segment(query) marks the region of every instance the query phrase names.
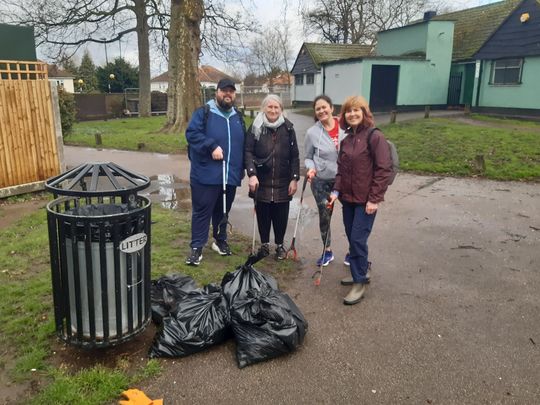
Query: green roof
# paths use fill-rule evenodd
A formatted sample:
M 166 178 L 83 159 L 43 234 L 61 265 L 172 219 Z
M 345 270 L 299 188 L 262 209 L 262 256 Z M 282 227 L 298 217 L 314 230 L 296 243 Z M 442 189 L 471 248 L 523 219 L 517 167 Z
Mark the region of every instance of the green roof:
M 453 61 L 460 60 L 472 59 L 474 55 L 498 28 L 522 0 L 508 0 L 477 7 L 435 16 L 432 20 L 454 21 L 454 30 L 453 53 L 452 57 Z
M 305 48 L 309 53 L 317 68 L 323 63 L 340 60 L 364 57 L 372 54 L 373 46 L 369 45 L 351 44 L 332 44 L 310 43 L 304 43 Z

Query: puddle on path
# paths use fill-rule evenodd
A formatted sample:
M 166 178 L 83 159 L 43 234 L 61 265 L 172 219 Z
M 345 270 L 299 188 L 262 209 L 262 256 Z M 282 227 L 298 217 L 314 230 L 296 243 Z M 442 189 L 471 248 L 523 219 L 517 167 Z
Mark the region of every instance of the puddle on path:
M 152 201 L 154 203 L 159 203 L 163 208 L 172 209 L 191 209 L 191 193 L 189 183 L 181 180 L 175 176 L 170 174 L 161 174 L 159 175 L 150 177 L 151 182 L 149 188 L 145 190 L 144 195 L 148 196 Z
M 184 181 L 173 175 L 169 174 L 161 174 L 159 175 L 150 177 L 151 182 L 149 188 L 144 190 L 144 194 L 151 199 L 154 204 L 159 204 L 164 208 L 175 210 L 191 210 L 191 192 L 188 181 Z M 243 192 L 240 188 L 237 192 L 231 213 L 231 218 L 240 229 L 246 232 L 251 232 L 253 216 L 253 200 L 247 196 L 247 192 Z M 304 203 L 302 208 L 298 226 L 298 233 L 302 234 L 305 228 L 312 224 L 318 224 L 318 216 L 316 208 L 312 208 Z M 292 237 L 292 235 L 300 206 L 300 197 L 296 197 L 291 201 L 289 215 L 289 224 L 287 232 L 287 237 Z

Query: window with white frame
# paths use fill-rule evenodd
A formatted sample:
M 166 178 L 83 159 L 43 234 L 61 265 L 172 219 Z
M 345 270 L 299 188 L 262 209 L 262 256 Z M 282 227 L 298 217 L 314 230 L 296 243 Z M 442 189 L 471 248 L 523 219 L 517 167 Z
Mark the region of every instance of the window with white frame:
M 490 84 L 497 85 L 512 85 L 521 84 L 521 77 L 522 73 L 523 59 L 519 59 L 504 59 L 496 60 L 492 62 L 491 76 Z
M 303 85 L 304 83 L 303 78 L 303 74 L 298 74 L 296 75 L 295 76 L 295 85 Z
M 314 84 L 314 74 L 312 73 L 308 73 L 310 74 L 306 74 L 306 83 L 307 85 L 312 84 Z

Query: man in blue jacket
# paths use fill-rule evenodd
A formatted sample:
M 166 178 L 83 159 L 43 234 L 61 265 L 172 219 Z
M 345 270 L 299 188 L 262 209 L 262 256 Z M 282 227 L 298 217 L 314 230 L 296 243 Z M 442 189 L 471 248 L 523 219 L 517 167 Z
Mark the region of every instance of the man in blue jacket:
M 192 228 L 191 251 L 186 260 L 186 264 L 195 266 L 199 265 L 202 258 L 202 251 L 208 240 L 210 219 L 212 223 L 214 241 L 211 248 L 223 256 L 232 254 L 227 242 L 226 223 L 220 225 L 223 215 L 223 182 L 226 182 L 226 211 L 228 215 L 235 196 L 236 188 L 240 186 L 243 175 L 243 156 L 245 132 L 245 126 L 242 117 L 233 106 L 236 96 L 236 88 L 234 82 L 229 79 L 221 79 L 218 83 L 215 98 L 194 112 L 186 132 L 189 158 L 191 162 L 190 181 L 192 200 Z M 225 163 L 225 180 L 223 176 L 223 159 Z

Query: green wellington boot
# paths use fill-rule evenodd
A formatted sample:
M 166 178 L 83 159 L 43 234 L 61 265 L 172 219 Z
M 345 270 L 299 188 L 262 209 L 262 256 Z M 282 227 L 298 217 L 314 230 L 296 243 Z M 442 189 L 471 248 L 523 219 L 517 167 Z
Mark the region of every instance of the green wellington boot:
M 358 283 L 354 283 L 350 291 L 344 299 L 344 304 L 347 305 L 353 305 L 357 303 L 362 299 L 366 289 L 366 285 L 364 284 Z

